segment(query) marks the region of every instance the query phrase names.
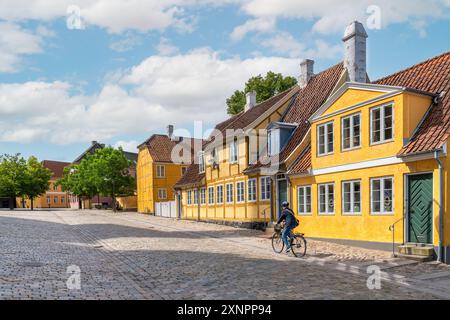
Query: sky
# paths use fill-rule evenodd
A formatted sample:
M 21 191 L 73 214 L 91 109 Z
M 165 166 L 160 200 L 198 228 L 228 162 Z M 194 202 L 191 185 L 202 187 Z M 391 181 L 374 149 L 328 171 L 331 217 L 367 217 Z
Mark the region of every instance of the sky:
M 368 75 L 374 80 L 450 50 L 450 0 L 308 0 L 66 0 L 52 1 L 30 0 L 0 0 L 0 153 L 20 153 L 26 157 L 34 155 L 41 159 L 72 161 L 94 141 L 136 152 L 136 146 L 155 133 L 165 133 L 167 124 L 174 124 L 177 134 L 186 135 L 194 129 L 194 121 L 201 121 L 204 131 L 226 119 L 226 100 L 235 90 L 242 89 L 248 78 L 271 71 L 279 72 L 286 76 L 299 77 L 299 63 L 306 58 L 314 60 L 316 73 L 343 60 L 342 37 L 346 26 L 353 20 L 362 21 L 368 34 Z

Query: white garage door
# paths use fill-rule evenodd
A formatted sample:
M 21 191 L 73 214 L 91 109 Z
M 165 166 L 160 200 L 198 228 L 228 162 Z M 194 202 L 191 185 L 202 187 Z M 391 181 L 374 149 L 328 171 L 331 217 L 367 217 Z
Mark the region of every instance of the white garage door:
M 175 201 L 172 201 L 168 202 L 157 202 L 155 207 L 156 210 L 155 215 L 158 216 L 172 218 L 176 218 L 176 203 Z

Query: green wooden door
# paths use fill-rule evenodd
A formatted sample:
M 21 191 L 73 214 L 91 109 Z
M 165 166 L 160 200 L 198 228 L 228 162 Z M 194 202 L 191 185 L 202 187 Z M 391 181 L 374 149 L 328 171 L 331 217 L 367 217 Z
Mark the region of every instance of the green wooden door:
M 287 201 L 287 181 L 285 180 L 279 180 L 278 183 L 278 207 L 279 211 L 278 214 L 278 218 L 281 214 L 282 206 L 282 202 Z
M 432 204 L 433 206 L 433 178 L 432 174 L 423 174 L 421 175 L 411 175 L 408 179 L 408 195 L 409 202 L 408 206 L 409 218 L 409 242 L 417 243 L 432 244 L 433 213 Z

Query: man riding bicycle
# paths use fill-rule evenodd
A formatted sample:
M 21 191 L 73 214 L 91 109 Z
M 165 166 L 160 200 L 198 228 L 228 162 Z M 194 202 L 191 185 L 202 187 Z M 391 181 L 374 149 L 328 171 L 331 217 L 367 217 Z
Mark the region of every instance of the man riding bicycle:
M 288 253 L 291 251 L 291 247 L 290 236 L 293 229 L 298 226 L 298 221 L 295 217 L 295 215 L 293 211 L 289 208 L 289 204 L 286 200 L 282 204 L 282 213 L 279 219 L 278 220 L 277 224 L 279 224 L 284 221 L 285 221 L 285 226 L 282 233 L 281 237 L 286 247 L 286 251 L 284 252 Z

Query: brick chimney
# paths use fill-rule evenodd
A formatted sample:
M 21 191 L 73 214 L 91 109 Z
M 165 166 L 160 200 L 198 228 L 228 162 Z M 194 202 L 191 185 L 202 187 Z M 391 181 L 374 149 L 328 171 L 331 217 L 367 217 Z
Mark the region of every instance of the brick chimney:
M 256 104 L 256 93 L 255 91 L 251 91 L 246 94 L 246 100 L 245 111 L 247 111 L 254 107 Z
M 363 25 L 359 21 L 354 21 L 346 28 L 343 40 L 345 48 L 344 64 L 349 76 L 349 81 L 367 83 L 367 68 L 366 70 L 367 52 L 366 41 L 368 37 Z
M 302 88 L 306 87 L 308 83 L 314 74 L 314 61 L 309 59 L 305 59 L 307 60 L 303 60 L 300 64 L 300 75 L 298 79 L 298 83 L 301 88 Z
M 168 125 L 167 128 L 167 136 L 170 137 L 168 138 L 172 140 L 173 139 L 174 127 L 173 125 Z

